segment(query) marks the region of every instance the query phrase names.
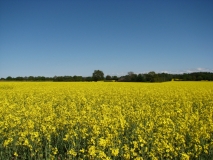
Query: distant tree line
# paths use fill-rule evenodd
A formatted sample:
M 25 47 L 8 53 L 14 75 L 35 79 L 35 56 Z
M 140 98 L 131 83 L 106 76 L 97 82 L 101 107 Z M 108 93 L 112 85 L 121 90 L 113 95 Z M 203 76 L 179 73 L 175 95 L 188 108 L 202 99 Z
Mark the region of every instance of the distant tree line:
M 173 75 L 173 79 L 175 80 L 186 81 L 200 81 L 202 80 L 213 81 L 213 73 L 209 72 L 193 72 L 195 73 L 186 74 L 188 73 L 181 74 L 177 74 Z
M 118 77 L 119 76 L 114 76 L 106 75 L 104 78 L 104 74 L 103 72 L 99 70 L 95 70 L 92 75 L 87 77 L 79 76 L 73 75 L 75 76 L 58 76 L 50 77 L 38 76 L 20 77 L 22 76 L 17 77 L 13 77 L 9 76 L 6 78 L 1 78 L 0 80 L 3 81 L 44 81 L 63 82 L 69 82 L 88 81 L 86 82 L 95 81 L 109 81 L 128 82 L 164 82 L 173 80 L 176 81 L 200 81 L 204 80 L 209 81 L 213 81 L 213 73 L 209 72 L 198 72 L 190 73 L 176 74 L 160 73 L 156 73 L 152 71 L 148 73 L 138 74 L 133 73 L 135 72 L 128 72 L 128 74 L 127 75 Z
M 134 72 L 128 72 L 128 74 L 124 76 L 120 77 L 118 81 L 129 82 L 164 82 L 173 80 L 176 81 L 203 81 L 201 80 L 208 81 L 213 81 L 213 73 L 209 72 L 197 72 L 189 73 L 177 74 L 159 73 L 155 73 L 154 71 L 150 71 L 152 72 L 141 74 L 134 74 Z
M 78 76 L 74 75 L 76 76 L 57 76 L 51 77 L 37 76 L 33 77 L 35 76 L 23 77 L 13 77 L 9 76 L 6 78 L 1 78 L 1 80 L 8 81 L 47 81 L 62 82 L 69 82 L 84 81 L 91 81 L 93 80 L 92 77 L 86 77 Z
M 150 71 L 152 72 L 141 74 L 136 74 L 133 72 L 128 72 L 128 74 L 124 76 L 120 77 L 118 81 L 129 82 L 160 82 L 171 81 L 173 77 L 172 76 L 171 74 L 163 73 L 155 73 L 154 71 Z

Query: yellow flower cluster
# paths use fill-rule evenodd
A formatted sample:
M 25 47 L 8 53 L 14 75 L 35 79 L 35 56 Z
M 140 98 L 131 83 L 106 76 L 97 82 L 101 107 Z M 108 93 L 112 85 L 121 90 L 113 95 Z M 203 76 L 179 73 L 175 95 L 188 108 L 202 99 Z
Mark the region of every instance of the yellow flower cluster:
M 104 82 L 99 83 L 91 82 L 65 82 L 61 83 L 47 82 L 0 82 L 0 159 L 139 159 L 143 160 L 150 159 L 174 159 L 178 160 L 201 159 L 213 159 L 213 82 L 177 82 L 155 83 L 126 83 Z

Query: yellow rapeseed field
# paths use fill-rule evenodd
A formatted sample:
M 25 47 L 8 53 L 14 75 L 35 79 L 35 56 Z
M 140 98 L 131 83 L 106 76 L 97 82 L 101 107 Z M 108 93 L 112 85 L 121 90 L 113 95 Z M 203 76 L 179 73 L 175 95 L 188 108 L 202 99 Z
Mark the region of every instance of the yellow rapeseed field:
M 30 159 L 34 160 L 53 159 L 57 160 L 68 159 L 123 159 L 158 160 L 169 159 L 180 160 L 203 159 L 213 159 L 213 82 L 177 82 L 155 83 L 134 83 L 102 82 L 98 83 L 92 82 L 66 82 L 62 83 L 46 82 L 0 82 L 0 160 Z

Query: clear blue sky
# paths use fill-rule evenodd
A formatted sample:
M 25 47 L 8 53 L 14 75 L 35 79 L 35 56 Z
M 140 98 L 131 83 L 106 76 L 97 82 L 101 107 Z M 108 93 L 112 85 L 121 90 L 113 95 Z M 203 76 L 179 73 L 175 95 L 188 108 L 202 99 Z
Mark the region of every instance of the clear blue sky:
M 14 77 L 21 76 L 56 76 L 73 75 L 91 76 L 94 70 L 102 70 L 105 74 L 116 75 L 123 75 L 130 71 L 137 73 L 142 73 L 151 71 L 160 72 L 172 72 L 209 71 L 213 72 L 213 0 L 0 0 L 0 78 L 10 76 Z

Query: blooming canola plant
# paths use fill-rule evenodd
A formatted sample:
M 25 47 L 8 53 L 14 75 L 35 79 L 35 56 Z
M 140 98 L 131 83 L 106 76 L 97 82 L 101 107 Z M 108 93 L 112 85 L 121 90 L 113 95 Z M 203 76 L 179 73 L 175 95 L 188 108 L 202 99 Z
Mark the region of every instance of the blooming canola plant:
M 213 82 L 177 82 L 155 83 L 134 83 L 102 82 L 98 83 L 92 82 L 64 82 L 60 83 L 48 82 L 0 82 L 0 159 L 145 159 L 174 159 L 178 160 L 201 159 L 213 159 Z

